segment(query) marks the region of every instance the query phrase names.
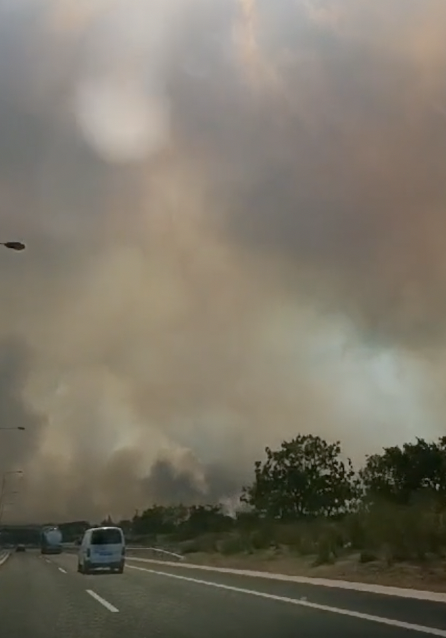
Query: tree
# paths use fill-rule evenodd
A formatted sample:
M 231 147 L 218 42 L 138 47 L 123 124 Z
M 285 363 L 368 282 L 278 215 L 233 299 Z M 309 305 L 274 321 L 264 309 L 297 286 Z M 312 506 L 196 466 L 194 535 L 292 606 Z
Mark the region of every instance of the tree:
M 109 515 L 101 522 L 101 526 L 113 526 L 114 524 L 111 515 Z
M 189 507 L 189 514 L 187 520 L 183 523 L 182 528 L 185 532 L 193 535 L 210 532 L 222 532 L 227 531 L 232 527 L 234 522 L 232 518 L 223 513 L 222 505 L 197 505 Z
M 406 443 L 401 447 L 396 446 L 383 449 L 383 454 L 377 454 L 367 457 L 366 464 L 360 474 L 368 499 L 373 501 L 378 499 L 390 501 L 398 504 L 407 505 L 418 496 L 429 493 L 442 502 L 446 502 L 446 437 L 442 437 L 436 442 L 428 442 L 418 437 L 415 443 Z
M 179 532 L 183 538 L 192 537 L 200 533 L 225 531 L 231 528 L 234 520 L 224 514 L 220 505 L 198 505 L 187 507 L 180 504 L 172 506 L 161 506 L 155 505 L 145 510 L 141 514 L 136 513 L 132 520 L 132 532 L 136 534 L 168 534 Z
M 304 517 L 331 516 L 344 512 L 349 508 L 349 504 L 357 497 L 357 480 L 350 459 L 343 461 L 341 457 L 341 447 L 339 442 L 329 443 L 317 436 L 309 435 L 300 435 L 288 442 L 284 441 L 278 451 L 272 451 L 268 446 L 265 450 L 267 458 L 265 462 L 257 461 L 255 465 L 255 479 L 252 485 L 243 489 L 242 500 L 263 516 L 285 520 L 291 520 Z
M 59 523 L 59 529 L 61 530 L 65 542 L 72 542 L 82 537 L 85 531 L 90 527 L 91 527 L 91 523 L 87 521 L 70 521 L 72 522 Z
M 133 532 L 136 534 L 160 534 L 170 532 L 172 527 L 166 519 L 166 507 L 155 505 L 145 510 L 139 515 L 135 514 L 132 522 Z

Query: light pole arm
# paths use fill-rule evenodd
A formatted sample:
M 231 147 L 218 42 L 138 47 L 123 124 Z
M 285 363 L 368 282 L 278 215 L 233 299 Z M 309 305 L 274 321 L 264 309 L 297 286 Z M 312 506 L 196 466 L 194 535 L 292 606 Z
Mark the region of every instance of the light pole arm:
M 18 251 L 23 251 L 26 247 L 24 243 L 19 241 L 8 241 L 4 242 L 0 242 L 0 246 L 1 245 L 11 250 Z

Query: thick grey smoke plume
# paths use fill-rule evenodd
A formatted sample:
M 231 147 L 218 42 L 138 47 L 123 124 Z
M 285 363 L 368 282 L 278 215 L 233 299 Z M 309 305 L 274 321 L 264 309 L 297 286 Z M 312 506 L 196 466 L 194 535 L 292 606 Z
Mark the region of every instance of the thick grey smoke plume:
M 443 434 L 446 283 L 445 239 L 446 161 L 446 7 L 441 0 L 312 0 L 214 0 L 101 0 L 0 0 L 0 159 L 1 233 L 28 242 L 26 254 L 1 253 L 0 390 L 2 424 L 26 425 L 27 431 L 1 433 L 1 469 L 24 469 L 23 494 L 7 515 L 25 521 L 126 515 L 153 502 L 215 500 L 235 494 L 265 446 L 304 431 L 344 440 L 346 451 L 359 459 L 363 453 L 415 436 Z

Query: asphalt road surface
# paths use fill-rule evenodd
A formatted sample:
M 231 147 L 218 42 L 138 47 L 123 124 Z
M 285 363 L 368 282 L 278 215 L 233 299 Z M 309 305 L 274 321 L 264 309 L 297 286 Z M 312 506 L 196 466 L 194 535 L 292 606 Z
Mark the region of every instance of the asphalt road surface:
M 0 635 L 9 638 L 144 638 L 344 638 L 403 638 L 431 635 L 446 637 L 446 604 L 437 603 L 255 578 L 129 560 L 123 575 L 102 572 L 85 576 L 77 573 L 77 557 L 71 554 L 43 557 L 38 552 L 28 551 L 12 555 L 0 568 Z

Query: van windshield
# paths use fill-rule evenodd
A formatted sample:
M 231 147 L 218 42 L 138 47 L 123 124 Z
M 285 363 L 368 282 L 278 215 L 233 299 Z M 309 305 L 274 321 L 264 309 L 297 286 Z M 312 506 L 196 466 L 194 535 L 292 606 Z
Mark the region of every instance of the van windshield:
M 120 530 L 116 529 L 103 529 L 99 530 L 92 531 L 91 544 L 96 545 L 121 544 L 123 540 Z

